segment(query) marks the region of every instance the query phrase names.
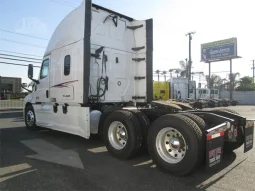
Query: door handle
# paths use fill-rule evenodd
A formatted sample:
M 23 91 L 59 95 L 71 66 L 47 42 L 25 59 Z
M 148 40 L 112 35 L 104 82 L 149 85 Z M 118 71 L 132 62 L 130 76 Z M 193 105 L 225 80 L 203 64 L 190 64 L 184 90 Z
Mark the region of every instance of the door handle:
M 47 90 L 46 90 L 46 98 L 50 97 L 49 96 L 48 93 L 49 95 L 49 91 Z

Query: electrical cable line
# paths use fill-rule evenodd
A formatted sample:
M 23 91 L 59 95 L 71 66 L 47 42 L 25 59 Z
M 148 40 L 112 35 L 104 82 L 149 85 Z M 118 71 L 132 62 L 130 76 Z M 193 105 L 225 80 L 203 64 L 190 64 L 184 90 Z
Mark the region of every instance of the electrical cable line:
M 61 2 L 71 4 L 77 6 L 78 6 L 78 4 L 65 0 L 58 0 Z
M 50 0 L 53 2 L 54 2 L 64 5 L 74 8 L 75 8 L 77 7 L 69 4 L 65 4 L 65 3 L 54 0 Z
M 5 56 L 18 58 L 22 58 L 26 59 L 35 60 L 41 61 L 42 59 L 31 58 L 27 57 L 23 57 L 14 55 L 6 54 L 1 54 L 0 52 L 0 56 Z
M 16 59 L 12 58 L 0 57 L 0 59 L 4 59 L 11 60 L 20 61 L 32 63 L 40 63 L 42 62 L 38 62 L 26 60 Z
M 0 31 L 1 31 L 14 34 L 20 35 L 32 38 L 40 39 L 43 40 L 48 40 L 46 41 L 50 40 L 48 39 L 43 38 L 30 35 L 28 35 L 20 33 L 10 31 L 2 29 L 0 29 Z
M 40 57 L 44 57 L 42 56 L 37 55 L 27 54 L 21 53 L 9 51 L 4 50 L 0 50 L 1 52 L 5 52 L 10 53 L 24 55 L 29 56 Z
M 25 45 L 30 46 L 41 48 L 47 48 L 45 47 L 32 44 L 25 43 L 21 42 L 14 41 L 6 39 L 0 38 L 0 40 L 5 41 L 11 42 L 14 43 L 21 44 Z
M 14 65 L 23 66 L 27 66 L 25 67 L 29 66 L 24 64 L 19 64 L 6 62 L 0 62 L 0 64 Z M 40 68 L 40 66 L 34 66 L 32 67 L 39 68 Z

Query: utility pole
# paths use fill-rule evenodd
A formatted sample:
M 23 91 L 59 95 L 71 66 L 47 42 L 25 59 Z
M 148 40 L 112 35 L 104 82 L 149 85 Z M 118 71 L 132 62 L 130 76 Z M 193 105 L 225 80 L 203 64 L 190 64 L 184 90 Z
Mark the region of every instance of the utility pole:
M 191 53 L 191 47 L 192 35 L 196 33 L 197 32 L 190 32 L 185 35 L 188 36 L 189 36 L 189 60 L 188 65 L 189 63 L 189 68 L 188 75 L 189 73 L 188 77 L 190 82 L 191 78 L 191 68 L 192 64 Z
M 255 64 L 255 60 L 251 60 L 253 61 L 253 67 L 251 68 L 253 71 L 253 84 L 254 82 L 254 72 L 255 66 L 254 68 Z
M 232 59 L 230 59 L 230 99 L 231 101 L 233 97 L 233 93 L 234 85 L 233 80 L 232 67 Z
M 2 91 L 2 86 L 1 75 L 0 77 L 0 101 L 2 99 L 1 95 L 3 94 L 1 93 Z

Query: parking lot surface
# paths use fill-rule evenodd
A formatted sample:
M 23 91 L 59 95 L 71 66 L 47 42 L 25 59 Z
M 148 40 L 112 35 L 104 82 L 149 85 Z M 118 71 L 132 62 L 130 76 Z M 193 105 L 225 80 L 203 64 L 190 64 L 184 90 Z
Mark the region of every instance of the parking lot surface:
M 254 149 L 243 155 L 243 146 L 229 155 L 224 156 L 223 162 L 215 169 L 209 171 L 202 167 L 194 173 L 186 177 L 175 177 L 168 173 L 160 171 L 152 162 L 148 155 L 142 155 L 130 160 L 120 160 L 115 158 L 108 153 L 101 140 L 86 140 L 80 137 L 59 132 L 46 130 L 40 131 L 28 131 L 25 127 L 21 111 L 0 111 L 0 191 L 15 190 L 62 190 L 144 190 L 238 190 L 255 190 L 255 158 Z M 227 107 L 235 110 L 245 117 L 255 119 L 255 106 L 237 106 L 233 107 Z

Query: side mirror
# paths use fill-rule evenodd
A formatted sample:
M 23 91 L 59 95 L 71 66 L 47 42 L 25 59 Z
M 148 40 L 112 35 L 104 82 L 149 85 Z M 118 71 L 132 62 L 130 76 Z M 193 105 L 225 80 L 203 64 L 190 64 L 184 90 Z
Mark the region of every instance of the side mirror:
M 27 88 L 27 83 L 22 83 L 22 87 Z
M 22 82 L 21 87 L 30 93 L 33 92 L 31 90 L 27 89 L 27 83 L 23 83 Z
M 28 67 L 28 77 L 29 79 L 33 79 L 33 64 L 29 64 Z
M 34 82 L 38 84 L 39 84 L 39 81 L 34 79 L 33 78 L 33 64 L 29 64 L 28 67 L 28 78 L 32 80 Z

